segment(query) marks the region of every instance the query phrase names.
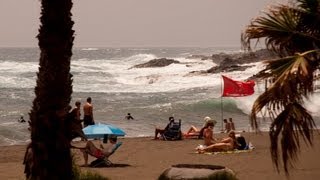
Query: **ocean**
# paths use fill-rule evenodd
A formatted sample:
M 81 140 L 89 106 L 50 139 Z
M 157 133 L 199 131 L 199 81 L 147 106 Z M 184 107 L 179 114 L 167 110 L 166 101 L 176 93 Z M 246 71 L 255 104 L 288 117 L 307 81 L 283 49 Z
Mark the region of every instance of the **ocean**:
M 258 72 L 264 66 L 260 63 L 252 63 L 253 66 L 243 71 L 226 72 L 217 74 L 188 74 L 193 71 L 206 70 L 217 65 L 211 60 L 206 60 L 187 58 L 193 55 L 201 55 L 210 56 L 214 54 L 224 53 L 231 54 L 241 52 L 239 48 L 222 48 L 74 48 L 71 65 L 71 72 L 73 76 L 73 91 L 71 105 L 74 106 L 75 101 L 80 100 L 84 104 L 87 97 L 92 97 L 95 123 L 109 123 L 121 127 L 126 133 L 126 137 L 133 137 L 154 136 L 154 127 L 163 127 L 167 124 L 169 116 L 174 116 L 176 120 L 182 119 L 182 130 L 186 131 L 192 125 L 200 128 L 203 124 L 203 117 L 209 116 L 218 122 L 214 130 L 218 133 L 222 127 L 222 119 L 232 117 L 237 131 L 252 131 L 249 125 L 249 116 L 253 102 L 264 90 L 264 84 L 256 82 L 255 93 L 250 96 L 233 98 L 229 97 L 221 98 L 222 81 L 221 74 L 236 80 L 243 80 Z M 28 123 L 19 123 L 18 120 L 22 115 L 27 121 L 34 97 L 34 88 L 36 84 L 36 74 L 38 70 L 39 48 L 0 48 L 0 145 L 6 145 L 25 144 L 30 141 L 30 134 L 28 130 Z M 169 58 L 177 60 L 181 64 L 172 64 L 166 67 L 142 68 L 131 68 L 135 65 L 147 62 L 156 58 Z M 315 118 L 317 126 L 319 127 L 320 107 L 320 93 L 316 92 L 306 106 Z M 261 131 L 268 131 L 270 122 L 260 119 L 259 123 Z M 136 119 L 130 121 L 123 118 L 129 113 Z M 261 117 L 267 115 L 262 113 Z

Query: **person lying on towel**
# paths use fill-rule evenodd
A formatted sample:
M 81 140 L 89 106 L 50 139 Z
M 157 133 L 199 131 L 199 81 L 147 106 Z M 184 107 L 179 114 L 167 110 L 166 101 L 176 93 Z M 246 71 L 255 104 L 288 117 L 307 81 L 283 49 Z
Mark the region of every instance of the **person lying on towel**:
M 229 151 L 233 150 L 237 148 L 237 143 L 234 131 L 230 131 L 228 135 L 228 137 L 224 138 L 220 141 L 216 143 L 210 145 L 203 148 L 196 149 L 198 150 L 198 153 L 210 152 L 214 152 Z
M 92 141 L 87 141 L 86 145 L 83 149 L 82 147 L 81 150 L 83 154 L 84 160 L 85 162 L 83 166 L 88 166 L 88 155 L 90 155 L 99 159 L 101 159 L 108 158 L 108 157 L 112 152 L 116 146 L 117 138 L 116 136 L 110 136 L 109 139 L 110 144 L 104 145 L 100 143 L 100 148 L 99 148 L 94 145 Z M 105 140 L 105 138 L 103 142 L 107 141 Z

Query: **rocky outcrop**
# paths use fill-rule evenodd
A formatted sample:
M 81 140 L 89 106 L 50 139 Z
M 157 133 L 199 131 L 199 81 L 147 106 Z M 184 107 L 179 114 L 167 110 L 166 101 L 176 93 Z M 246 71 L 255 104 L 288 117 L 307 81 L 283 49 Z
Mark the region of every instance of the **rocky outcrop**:
M 230 64 L 234 65 L 235 64 L 244 64 L 258 62 L 265 60 L 270 59 L 276 58 L 276 55 L 273 53 L 265 49 L 261 49 L 263 50 L 260 50 L 253 52 L 240 53 L 235 55 L 232 56 L 234 57 L 226 58 L 221 62 L 222 66 L 224 64 Z
M 191 55 L 185 58 L 188 59 L 195 59 L 208 60 L 212 59 L 211 56 L 201 55 Z
M 136 65 L 130 68 L 130 69 L 133 68 L 141 68 L 158 67 L 164 67 L 169 65 L 173 63 L 180 63 L 180 62 L 173 59 L 161 58 L 159 59 L 155 59 L 151 60 L 146 63 Z
M 232 65 L 226 64 L 228 65 L 222 65 L 213 67 L 205 71 L 207 73 L 218 73 L 223 72 L 240 71 L 244 71 L 248 68 L 253 67 L 254 66 L 248 65 L 243 65 L 241 66 L 236 64 Z
M 250 67 L 253 67 L 250 65 L 242 65 L 251 63 L 258 62 L 269 59 L 273 59 L 276 58 L 276 55 L 269 51 L 265 49 L 263 49 L 255 52 L 241 53 L 227 54 L 223 53 L 215 54 L 212 55 L 211 58 L 214 63 L 218 64 L 218 66 L 216 66 L 204 71 L 196 71 L 190 72 L 191 74 L 216 73 L 224 72 L 237 71 L 243 71 Z
M 266 49 L 262 49 L 254 52 L 248 52 L 244 53 L 242 52 L 230 54 L 223 53 L 213 54 L 212 56 L 198 55 L 191 55 L 186 58 L 193 59 L 208 60 L 212 60 L 217 66 L 212 67 L 206 70 L 198 71 L 193 71 L 188 74 L 189 75 L 201 74 L 212 73 L 229 72 L 234 71 L 244 71 L 248 68 L 252 67 L 252 65 L 242 65 L 251 63 L 258 62 L 269 59 L 273 59 L 276 58 L 276 55 Z M 162 58 L 154 59 L 142 64 L 135 65 L 128 69 L 137 68 L 164 67 L 169 65 L 173 63 L 180 63 L 179 61 L 172 59 Z M 186 64 L 187 67 L 191 66 L 190 64 Z M 151 80 L 150 83 L 154 83 L 154 80 Z

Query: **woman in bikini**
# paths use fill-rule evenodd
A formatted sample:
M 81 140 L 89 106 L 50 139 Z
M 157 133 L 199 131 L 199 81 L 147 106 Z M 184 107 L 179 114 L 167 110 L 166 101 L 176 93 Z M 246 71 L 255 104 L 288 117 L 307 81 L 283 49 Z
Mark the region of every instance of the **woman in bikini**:
M 88 166 L 88 155 L 90 155 L 99 159 L 102 159 L 109 156 L 112 152 L 112 148 L 113 150 L 116 145 L 117 139 L 116 137 L 110 137 L 109 140 L 110 144 L 107 145 L 110 145 L 105 147 L 104 145 L 100 144 L 100 148 L 96 147 L 93 143 L 92 141 L 87 141 L 86 146 L 83 148 L 78 148 L 82 151 L 84 159 L 85 162 L 83 166 Z M 105 140 L 104 141 L 105 143 Z
M 233 150 L 237 148 L 237 143 L 234 131 L 230 131 L 228 135 L 228 137 L 224 138 L 220 141 L 211 145 L 208 146 L 203 149 L 198 149 L 199 154 L 200 153 L 209 152 L 215 152 L 228 151 Z

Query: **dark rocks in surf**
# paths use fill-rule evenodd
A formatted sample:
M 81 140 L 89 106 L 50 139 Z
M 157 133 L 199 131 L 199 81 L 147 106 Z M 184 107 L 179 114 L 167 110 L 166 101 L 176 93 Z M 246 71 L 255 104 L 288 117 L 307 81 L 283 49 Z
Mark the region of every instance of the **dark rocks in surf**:
M 253 52 L 242 53 L 226 54 L 224 53 L 214 54 L 209 58 L 207 59 L 213 59 L 211 60 L 219 66 L 215 66 L 207 70 L 199 71 L 195 71 L 189 72 L 192 74 L 216 73 L 224 72 L 239 71 L 244 71 L 248 68 L 252 67 L 252 65 L 242 65 L 251 63 L 258 62 L 265 60 L 276 58 L 275 54 L 265 49 L 264 49 Z M 199 56 L 190 56 L 193 57 L 201 57 Z M 201 58 L 204 59 L 204 57 Z
M 243 65 L 241 66 L 237 64 L 223 64 L 225 65 L 216 66 L 211 68 L 207 70 L 206 69 L 206 73 L 218 73 L 223 72 L 240 71 L 244 71 L 248 68 L 253 67 L 252 65 Z
M 210 60 L 213 58 L 211 56 L 201 55 L 191 55 L 185 58 L 188 59 L 197 59 L 206 60 Z
M 139 64 L 132 67 L 129 69 L 134 68 L 141 68 L 158 67 L 164 67 L 169 65 L 173 63 L 180 63 L 180 62 L 173 59 L 161 58 L 159 59 L 154 59 L 142 64 Z

